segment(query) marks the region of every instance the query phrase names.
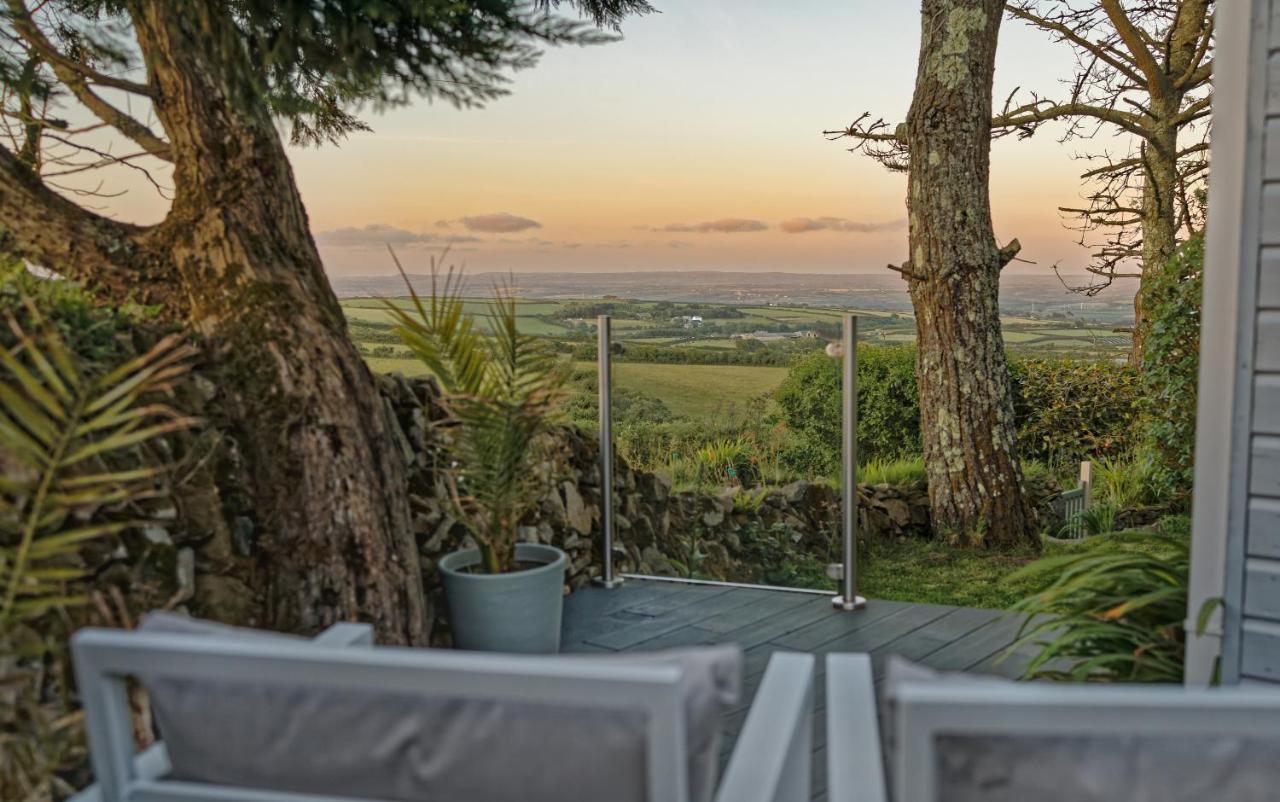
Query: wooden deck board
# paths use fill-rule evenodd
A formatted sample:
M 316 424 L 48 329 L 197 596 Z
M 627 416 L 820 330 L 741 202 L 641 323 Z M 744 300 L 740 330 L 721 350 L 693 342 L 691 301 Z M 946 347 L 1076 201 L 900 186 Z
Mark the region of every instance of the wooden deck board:
M 1029 658 L 1023 649 L 1008 660 L 999 660 L 1021 623 L 1020 617 L 998 611 L 871 600 L 863 611 L 845 612 L 832 608 L 828 597 L 779 591 L 635 580 L 613 590 L 591 587 L 576 592 L 566 600 L 562 648 L 564 652 L 645 651 L 718 643 L 738 643 L 744 650 L 743 701 L 722 722 L 724 741 L 721 760 L 726 763 L 769 659 L 777 651 L 803 651 L 820 655 L 836 652 L 867 652 L 872 656 L 877 682 L 883 678 L 885 663 L 893 654 L 944 671 L 976 671 L 1013 676 L 1020 672 Z M 825 697 L 825 667 L 821 659 L 816 667 L 813 799 L 825 799 L 826 780 Z

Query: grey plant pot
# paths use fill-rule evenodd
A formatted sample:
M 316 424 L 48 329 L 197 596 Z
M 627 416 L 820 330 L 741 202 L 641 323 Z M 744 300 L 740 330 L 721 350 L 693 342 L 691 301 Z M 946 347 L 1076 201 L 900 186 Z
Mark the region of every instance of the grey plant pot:
M 564 580 L 568 557 L 560 549 L 547 545 L 522 543 L 516 545 L 516 559 L 522 562 L 544 564 L 531 569 L 502 574 L 464 573 L 465 569 L 481 564 L 479 549 L 469 549 L 452 552 L 438 562 L 446 595 L 455 647 L 463 649 L 502 652 L 550 654 L 559 652 Z

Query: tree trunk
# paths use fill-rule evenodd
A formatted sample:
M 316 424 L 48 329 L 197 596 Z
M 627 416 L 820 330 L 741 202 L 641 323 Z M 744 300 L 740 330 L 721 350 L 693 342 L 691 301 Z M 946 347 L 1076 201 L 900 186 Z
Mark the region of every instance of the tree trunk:
M 1142 287 L 1149 283 L 1148 277 L 1162 269 L 1175 252 L 1178 238 L 1176 205 L 1178 201 L 1179 182 L 1177 158 L 1177 128 L 1171 123 L 1156 130 L 1151 138 L 1144 144 L 1142 152 L 1144 176 L 1141 204 L 1142 237 L 1141 252 L 1141 277 L 1134 301 L 1135 316 L 1131 360 L 1134 365 L 1141 365 L 1150 323 L 1144 311 Z M 1168 101 L 1153 100 L 1153 109 L 1157 120 L 1170 120 L 1178 114 L 1182 102 L 1179 96 Z
M 261 96 L 250 82 L 254 72 L 223 3 L 212 0 L 136 0 L 129 4 L 156 98 L 155 112 L 168 134 L 174 161 L 175 201 L 164 223 L 139 235 L 136 241 L 152 262 L 145 272 L 170 276 L 169 311 L 189 323 L 204 339 L 209 370 L 220 386 L 219 402 L 240 451 L 257 521 L 255 586 L 263 624 L 281 630 L 310 633 L 341 620 L 373 622 L 381 642 L 423 644 L 428 637 L 429 621 L 409 518 L 405 466 L 372 376 L 346 335 L 343 314 L 324 274 L 285 152 Z
M 917 377 L 920 397 L 922 431 L 933 525 L 950 538 L 995 547 L 1034 544 L 1033 513 L 1025 496 L 1017 453 L 1011 387 L 1002 338 L 998 302 L 1000 272 L 1017 250 L 996 247 L 988 199 L 991 103 L 995 49 L 1005 0 L 924 0 L 922 40 L 917 81 L 906 127 L 910 163 L 908 200 L 911 258 L 902 271 L 909 282 L 918 335 Z

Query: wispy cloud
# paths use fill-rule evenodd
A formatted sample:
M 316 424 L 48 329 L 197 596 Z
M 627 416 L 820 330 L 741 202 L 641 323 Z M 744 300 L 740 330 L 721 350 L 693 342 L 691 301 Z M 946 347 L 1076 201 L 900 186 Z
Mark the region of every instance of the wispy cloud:
M 315 237 L 317 243 L 328 247 L 343 248 L 362 248 L 383 246 L 444 245 L 455 243 L 482 242 L 475 236 L 414 232 L 386 224 L 375 223 L 360 227 L 345 227 L 318 232 Z
M 906 226 L 906 219 L 881 222 L 866 222 L 834 217 L 796 217 L 783 221 L 780 225 L 781 230 L 789 234 L 795 234 L 825 230 L 842 232 L 865 233 L 899 230 Z
M 439 220 L 436 226 L 447 227 L 458 224 L 470 231 L 485 233 L 510 233 L 541 228 L 541 223 L 529 218 L 505 212 L 472 215 L 450 220 Z
M 755 232 L 767 230 L 769 226 L 764 222 L 759 220 L 742 218 L 724 218 L 696 223 L 674 223 L 652 230 L 661 232 L 686 233 L 738 233 Z

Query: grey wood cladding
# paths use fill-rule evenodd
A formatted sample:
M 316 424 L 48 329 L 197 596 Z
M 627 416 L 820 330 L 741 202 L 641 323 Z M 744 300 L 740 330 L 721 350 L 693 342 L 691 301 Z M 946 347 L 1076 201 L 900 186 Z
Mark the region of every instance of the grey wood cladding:
M 1247 508 L 1234 518 L 1245 529 L 1237 559 L 1228 559 L 1228 571 L 1243 573 L 1237 636 L 1225 642 L 1238 644 L 1239 654 L 1224 654 L 1224 679 L 1229 682 L 1244 678 L 1280 683 L 1280 0 L 1259 0 L 1256 34 L 1265 30 L 1266 69 L 1262 108 L 1248 112 L 1257 121 L 1248 127 L 1250 139 L 1261 133 L 1261 166 L 1254 191 L 1261 205 L 1256 240 L 1243 230 L 1243 242 L 1257 242 L 1242 254 L 1242 299 L 1249 299 L 1240 312 L 1254 319 L 1240 321 L 1241 353 L 1252 355 L 1251 364 L 1243 364 L 1242 386 L 1253 389 L 1249 399 L 1247 447 Z

